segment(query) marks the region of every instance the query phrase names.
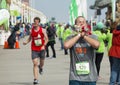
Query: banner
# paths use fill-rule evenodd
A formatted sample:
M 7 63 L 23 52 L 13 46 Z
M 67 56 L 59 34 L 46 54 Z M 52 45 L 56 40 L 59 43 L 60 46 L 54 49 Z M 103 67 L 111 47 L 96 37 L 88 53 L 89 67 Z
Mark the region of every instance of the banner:
M 0 25 L 1 25 L 7 21 L 9 20 L 10 16 L 9 12 L 7 12 L 9 11 L 5 9 L 1 9 L 0 12 Z
M 71 0 L 71 2 L 69 10 L 70 21 L 71 25 L 73 25 L 75 20 L 78 16 L 82 16 L 86 18 L 87 20 L 87 0 Z
M 112 4 L 112 15 L 113 21 L 115 21 L 116 15 L 115 16 L 116 12 L 115 14 L 116 8 L 116 0 L 111 0 Z
M 7 7 L 7 5 L 6 0 L 2 0 L 0 4 L 0 8 L 2 9 L 6 9 Z

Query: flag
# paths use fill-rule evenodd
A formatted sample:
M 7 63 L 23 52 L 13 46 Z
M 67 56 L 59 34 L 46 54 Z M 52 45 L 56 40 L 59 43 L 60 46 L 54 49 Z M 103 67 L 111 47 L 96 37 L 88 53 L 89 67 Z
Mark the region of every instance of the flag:
M 75 20 L 78 16 L 82 16 L 86 18 L 87 20 L 87 1 L 85 0 L 71 0 L 71 2 L 69 10 L 70 19 L 70 23 L 73 25 Z
M 82 14 L 81 14 L 86 20 L 87 18 L 87 0 L 79 0 L 81 1 L 80 6 L 81 4 L 81 10 Z
M 78 16 L 82 16 L 86 18 L 84 19 L 87 19 L 87 4 L 86 0 L 75 0 L 77 1 L 78 11 Z
M 74 10 L 73 12 L 74 8 L 73 10 L 73 4 L 71 4 L 69 10 L 70 8 L 69 12 L 70 18 L 70 22 L 73 26 L 75 17 L 74 14 Z
M 69 8 L 70 14 L 70 21 L 71 19 L 70 23 L 73 24 L 74 24 L 74 21 L 75 19 L 78 15 L 78 9 L 77 5 L 76 0 L 71 0 L 70 9 Z
M 81 16 L 82 12 L 82 5 L 79 4 L 81 4 L 81 0 L 76 0 L 78 8 L 78 16 Z
M 115 17 L 116 17 L 115 13 L 116 7 L 116 0 L 111 0 L 112 4 L 112 15 L 113 21 L 115 21 Z
M 2 9 L 6 9 L 7 7 L 6 0 L 2 0 L 0 4 L 0 8 Z

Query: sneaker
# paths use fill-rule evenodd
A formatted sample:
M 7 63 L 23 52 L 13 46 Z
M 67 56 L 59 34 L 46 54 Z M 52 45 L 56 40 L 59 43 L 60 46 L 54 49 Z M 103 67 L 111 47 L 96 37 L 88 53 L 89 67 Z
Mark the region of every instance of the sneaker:
M 50 56 L 46 55 L 46 59 L 47 58 Z
M 52 57 L 52 56 L 48 58 L 50 59 L 54 58 Z
M 53 55 L 52 57 L 55 58 L 57 57 Z
M 68 53 L 65 53 L 65 55 L 68 55 Z
M 43 73 L 43 70 L 40 66 L 39 64 L 38 68 L 39 66 L 39 72 L 42 76 Z
M 33 84 L 39 84 L 38 80 L 36 79 L 35 78 Z

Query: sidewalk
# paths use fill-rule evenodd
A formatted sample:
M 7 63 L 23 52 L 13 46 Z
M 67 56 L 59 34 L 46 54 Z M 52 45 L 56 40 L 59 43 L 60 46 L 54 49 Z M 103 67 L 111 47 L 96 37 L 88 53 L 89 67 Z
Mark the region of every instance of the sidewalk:
M 20 49 L 3 49 L 3 46 L 0 46 L 0 85 L 33 85 L 33 77 L 32 64 L 31 57 L 30 42 L 28 45 L 24 46 L 22 44 L 23 40 L 27 40 L 25 39 L 21 39 L 20 42 Z M 46 57 L 44 68 L 44 74 L 39 76 L 40 84 L 38 85 L 68 85 L 69 75 L 69 55 L 64 55 L 64 52 L 60 50 L 60 44 L 58 40 L 57 39 L 55 46 L 57 57 L 58 58 L 47 59 Z M 100 74 L 102 78 L 103 79 L 99 80 L 97 85 L 108 85 L 109 79 L 109 66 L 108 57 L 106 56 L 104 56 L 102 63 Z M 50 55 L 52 56 L 51 52 Z M 51 51 L 51 48 L 50 49 Z

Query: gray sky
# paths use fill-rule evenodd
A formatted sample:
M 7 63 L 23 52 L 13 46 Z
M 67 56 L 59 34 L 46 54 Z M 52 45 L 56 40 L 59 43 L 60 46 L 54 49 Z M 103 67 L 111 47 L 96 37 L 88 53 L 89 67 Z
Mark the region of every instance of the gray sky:
M 34 8 L 44 13 L 48 18 L 49 20 L 51 17 L 55 17 L 57 22 L 63 22 L 68 23 L 69 21 L 69 9 L 70 1 L 72 0 L 33 0 L 34 2 Z M 95 0 L 87 0 L 88 2 L 87 1 L 88 7 L 87 6 L 88 10 L 87 8 L 88 14 L 88 20 L 90 20 L 90 17 L 93 16 L 95 11 L 90 9 L 89 8 L 90 5 L 93 5 Z M 106 11 L 102 10 L 102 14 L 101 18 L 104 18 L 104 14 L 105 12 Z

